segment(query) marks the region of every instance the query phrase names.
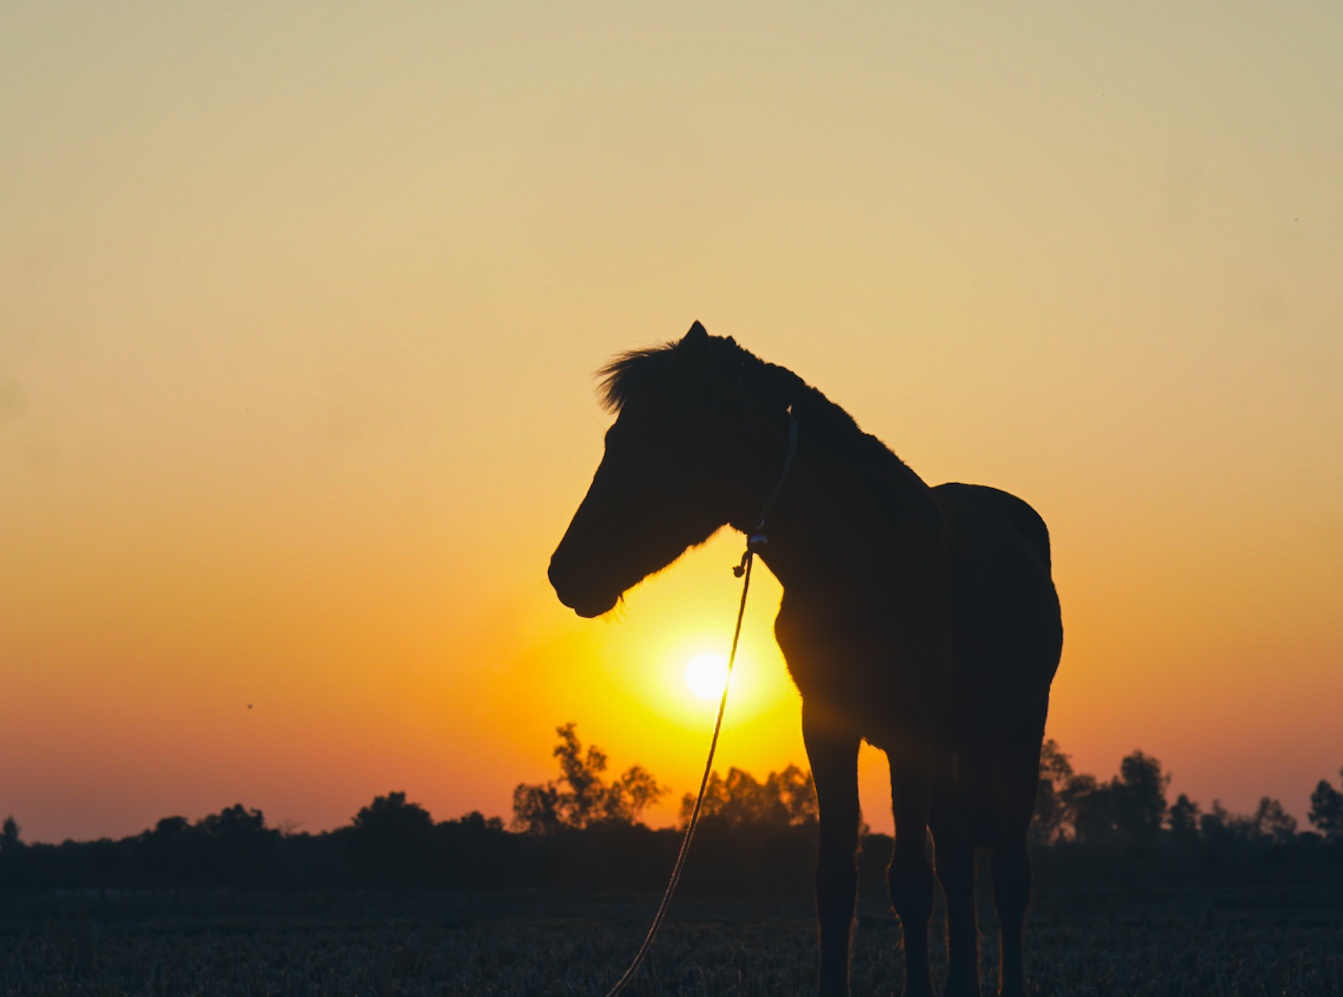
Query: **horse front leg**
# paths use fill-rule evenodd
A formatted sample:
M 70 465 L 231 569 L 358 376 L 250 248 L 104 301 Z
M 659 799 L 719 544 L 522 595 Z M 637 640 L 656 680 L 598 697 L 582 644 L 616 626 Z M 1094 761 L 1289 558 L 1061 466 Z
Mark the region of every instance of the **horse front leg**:
M 933 869 L 927 855 L 931 757 L 901 758 L 891 757 L 891 778 L 895 823 L 895 843 L 888 881 L 891 899 L 901 923 L 905 955 L 906 997 L 932 997 L 932 987 L 929 963 L 928 934 L 934 899 Z
M 838 731 L 809 717 L 804 702 L 803 735 L 816 790 L 819 809 L 819 842 L 816 872 L 816 897 L 820 951 L 818 994 L 822 997 L 849 997 L 850 937 L 855 908 L 857 884 L 856 861 L 859 820 L 859 804 L 857 774 L 859 737 Z

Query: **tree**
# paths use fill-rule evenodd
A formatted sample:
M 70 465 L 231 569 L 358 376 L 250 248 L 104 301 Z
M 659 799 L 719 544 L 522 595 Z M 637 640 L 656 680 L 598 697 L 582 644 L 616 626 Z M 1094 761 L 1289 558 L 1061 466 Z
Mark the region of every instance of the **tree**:
M 798 766 L 791 764 L 778 774 L 771 772 L 767 780 L 772 792 L 776 792 L 788 816 L 788 822 L 792 825 L 814 824 L 818 822 L 819 810 L 814 782 L 811 772 L 801 770 Z
M 1171 777 L 1162 773 L 1159 760 L 1136 749 L 1121 761 L 1120 774 L 1111 784 L 1111 800 L 1115 829 L 1121 836 L 1130 840 L 1151 839 L 1160 832 L 1167 810 L 1165 792 Z
M 1080 842 L 1093 843 L 1109 841 L 1114 837 L 1114 824 L 1111 802 L 1111 786 L 1099 782 L 1093 775 L 1082 773 L 1069 779 L 1061 795 L 1073 839 Z
M 499 834 L 504 832 L 504 824 L 501 817 L 486 817 L 477 809 L 454 820 L 443 821 L 443 825 L 460 829 L 464 829 L 474 834 Z
M 1075 776 L 1069 756 L 1061 751 L 1056 741 L 1051 738 L 1042 743 L 1040 759 L 1040 774 L 1034 816 L 1029 832 L 1030 842 L 1034 845 L 1048 845 L 1062 839 L 1069 816 L 1069 809 L 1065 798 L 1068 785 Z
M 1070 776 L 1059 794 L 1076 840 L 1089 843 L 1150 841 L 1160 834 L 1167 808 L 1165 793 L 1170 777 L 1162 773 L 1159 761 L 1137 749 L 1121 760 L 1120 773 L 1107 783 L 1100 782 L 1089 774 Z
M 552 782 L 544 784 L 520 784 L 515 787 L 513 795 L 513 806 L 514 816 L 511 823 L 514 830 L 532 834 L 552 834 L 566 824 L 560 808 L 560 789 Z
M 1311 795 L 1311 806 L 1308 816 L 1309 821 L 1329 841 L 1343 841 L 1343 793 L 1336 789 L 1326 780 L 1321 780 Z M 1343 769 L 1340 769 L 1340 779 L 1343 783 Z
M 1170 805 L 1167 815 L 1167 823 L 1172 833 L 1178 837 L 1186 839 L 1196 836 L 1198 832 L 1200 813 L 1200 806 L 1181 792 L 1174 804 Z
M 701 809 L 701 816 L 731 826 L 756 825 L 790 826 L 816 822 L 818 813 L 815 790 L 811 774 L 794 765 L 790 765 L 781 772 L 771 772 L 763 783 L 744 770 L 731 767 L 725 780 L 716 771 L 711 774 Z M 686 823 L 693 812 L 696 796 L 688 793 L 682 798 L 681 821 Z
M 195 826 L 191 841 L 199 873 L 205 882 L 236 887 L 269 881 L 275 872 L 280 832 L 267 827 L 261 810 L 247 808 L 239 803 L 202 818 Z
M 429 871 L 423 868 L 434 823 L 428 811 L 417 803 L 407 801 L 405 791 L 393 791 L 384 796 L 379 796 L 355 815 L 349 835 L 350 858 L 361 874 L 383 885 L 401 887 L 423 883 Z
M 199 846 L 203 833 L 200 828 L 193 828 L 189 820 L 181 816 L 160 818 L 152 830 L 144 831 L 140 837 L 143 865 L 151 883 L 161 887 L 181 887 L 199 885 L 201 876 Z
M 1199 819 L 1199 826 L 1201 837 L 1208 841 L 1226 841 L 1248 837 L 1247 818 L 1231 815 L 1218 799 L 1214 799 L 1210 811 L 1201 815 Z
M 607 754 L 594 745 L 589 746 L 585 757 L 576 734 L 576 724 L 572 722 L 556 729 L 561 740 L 552 753 L 560 762 L 563 782 L 568 785 L 569 791 L 560 798 L 561 807 L 567 824 L 574 827 L 585 827 L 602 812 L 607 793 L 602 777 L 608 763 Z
M 427 810 L 418 803 L 408 802 L 404 791 L 393 791 L 384 796 L 377 796 L 370 805 L 360 809 L 353 819 L 353 827 L 362 834 L 383 839 L 410 839 L 426 833 L 433 827 L 433 819 Z
M 205 834 L 214 838 L 241 841 L 251 840 L 265 835 L 267 830 L 263 813 L 255 809 L 249 810 L 239 803 L 225 808 L 218 813 L 209 815 L 201 820 L 200 825 Z
M 1260 840 L 1270 841 L 1276 844 L 1289 844 L 1295 836 L 1297 825 L 1296 819 L 1286 812 L 1279 800 L 1264 796 L 1260 800 L 1256 810 L 1250 819 L 1254 837 Z
M 0 852 L 6 852 L 11 853 L 16 852 L 24 846 L 21 837 L 21 829 L 12 815 L 7 817 L 0 828 Z
M 571 722 L 555 729 L 560 739 L 553 753 L 560 763 L 561 779 L 541 784 L 518 784 L 513 793 L 513 829 L 535 834 L 549 834 L 563 828 L 582 828 L 604 821 L 632 824 L 639 822 L 644 811 L 668 791 L 646 769 L 633 765 L 609 784 L 603 777 L 609 763 L 605 752 L 593 744 L 585 753 L 576 733 L 576 724 Z
M 642 766 L 634 765 L 629 768 L 608 788 L 604 805 L 604 818 L 628 824 L 638 823 L 644 811 L 668 791 Z
M 1200 828 L 1203 838 L 1209 841 L 1232 842 L 1253 842 L 1287 844 L 1292 841 L 1296 833 L 1297 823 L 1294 817 L 1287 813 L 1278 800 L 1266 796 L 1261 798 L 1253 814 L 1231 814 L 1218 800 L 1214 800 L 1211 811 L 1200 818 Z

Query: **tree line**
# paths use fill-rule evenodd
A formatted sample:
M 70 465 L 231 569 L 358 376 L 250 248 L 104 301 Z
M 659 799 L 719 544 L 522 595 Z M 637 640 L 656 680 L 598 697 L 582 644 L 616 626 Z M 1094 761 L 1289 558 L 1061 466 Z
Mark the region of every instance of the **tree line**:
M 0 890 L 391 890 L 424 889 L 479 893 L 515 890 L 658 893 L 679 847 L 679 830 L 647 828 L 642 815 L 670 791 L 640 765 L 612 775 L 605 751 L 581 744 L 574 724 L 557 727 L 557 777 L 549 782 L 516 786 L 510 822 L 476 812 L 441 822 L 399 790 L 376 798 L 342 827 L 314 834 L 269 827 L 262 812 L 237 804 L 195 821 L 168 816 L 137 836 L 56 844 L 26 843 L 13 816 L 0 824 Z M 1343 883 L 1343 789 L 1321 779 L 1313 794 L 1305 832 L 1277 800 L 1265 796 L 1251 814 L 1231 814 L 1216 800 L 1206 811 L 1184 794 L 1168 801 L 1169 776 L 1154 757 L 1137 750 L 1121 760 L 1118 773 L 1108 780 L 1074 771 L 1070 758 L 1051 739 L 1042 751 L 1039 795 L 1032 835 L 1039 885 L 1046 890 L 1297 886 L 1338 892 Z M 696 843 L 681 883 L 683 894 L 707 896 L 809 895 L 818 815 L 810 773 L 791 765 L 762 779 L 735 767 L 708 780 Z M 866 889 L 878 896 L 891 841 L 866 832 L 859 862 Z M 679 805 L 682 825 L 693 810 L 694 794 L 686 794 Z

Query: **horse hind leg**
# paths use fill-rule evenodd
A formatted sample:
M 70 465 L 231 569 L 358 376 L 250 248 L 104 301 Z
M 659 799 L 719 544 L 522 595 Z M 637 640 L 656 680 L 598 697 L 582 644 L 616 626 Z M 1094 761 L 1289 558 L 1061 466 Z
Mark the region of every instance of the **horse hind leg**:
M 1040 710 L 1037 718 L 1011 737 L 995 760 L 996 799 L 998 808 L 998 825 L 992 849 L 991 866 L 994 902 L 1000 925 L 999 991 L 1002 997 L 1025 997 L 1024 932 L 1032 885 L 1032 870 L 1027 844 L 1027 833 L 1034 810 L 1039 780 L 1039 758 L 1047 701 Z
M 935 867 L 946 900 L 948 965 L 946 997 L 980 997 L 980 955 L 977 917 L 975 849 L 976 842 L 989 840 L 984 825 L 984 809 L 991 805 L 992 788 L 986 759 L 964 756 L 947 759 L 936 783 L 930 819 L 935 845 Z
M 946 987 L 946 997 L 979 997 L 979 956 L 978 928 L 975 906 L 975 873 L 974 850 L 963 836 L 954 831 L 940 834 L 934 829 L 936 871 L 945 895 L 947 918 L 948 973 Z

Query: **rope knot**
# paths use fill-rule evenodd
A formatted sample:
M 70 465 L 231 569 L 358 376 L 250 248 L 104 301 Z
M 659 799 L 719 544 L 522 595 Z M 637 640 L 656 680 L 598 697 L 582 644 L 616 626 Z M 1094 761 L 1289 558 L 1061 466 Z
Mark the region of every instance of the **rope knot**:
M 733 566 L 732 570 L 735 577 L 740 578 L 746 573 L 754 553 L 748 546 L 748 549 L 744 552 L 740 561 L 737 565 Z

